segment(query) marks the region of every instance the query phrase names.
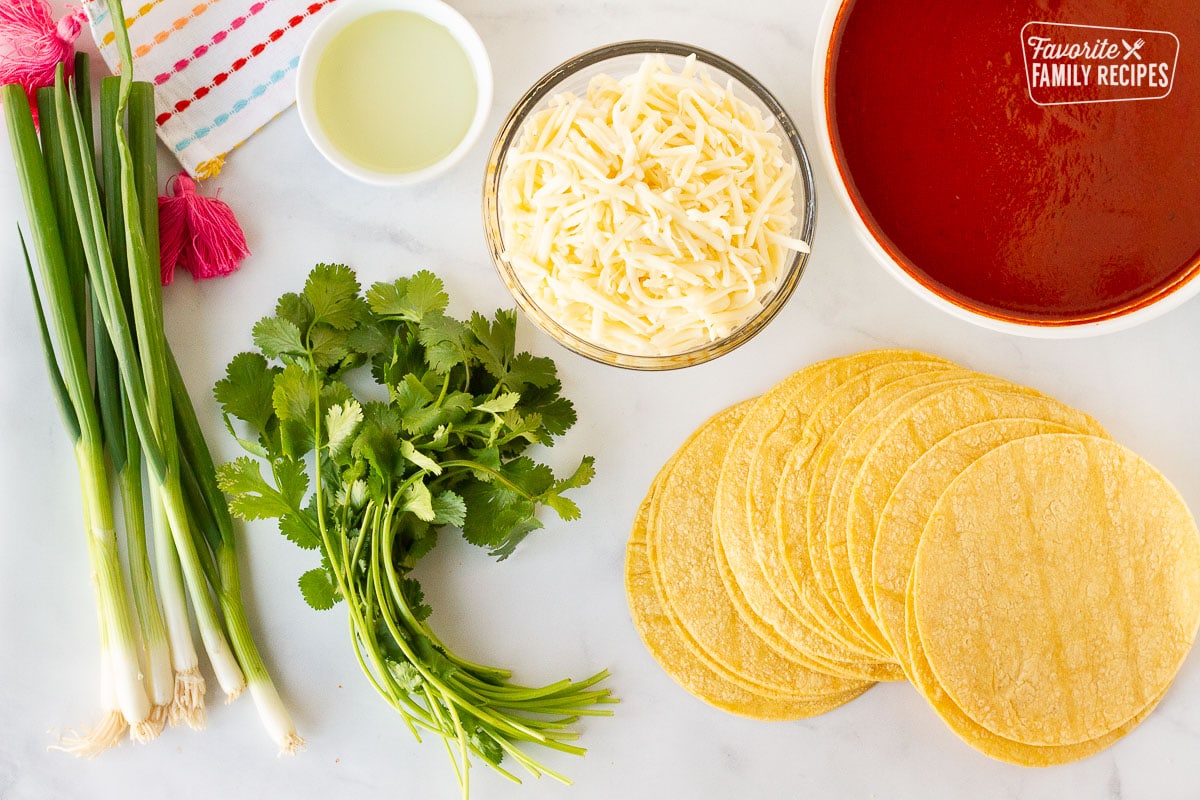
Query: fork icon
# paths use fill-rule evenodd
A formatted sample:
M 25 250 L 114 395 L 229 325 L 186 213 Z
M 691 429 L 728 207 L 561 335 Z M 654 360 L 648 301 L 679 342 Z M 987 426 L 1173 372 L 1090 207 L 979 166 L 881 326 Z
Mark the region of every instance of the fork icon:
M 1127 60 L 1131 57 L 1136 57 L 1140 62 L 1143 58 L 1139 52 L 1145 43 L 1144 39 L 1138 38 L 1132 45 L 1123 39 L 1121 41 L 1126 50 L 1122 60 Z

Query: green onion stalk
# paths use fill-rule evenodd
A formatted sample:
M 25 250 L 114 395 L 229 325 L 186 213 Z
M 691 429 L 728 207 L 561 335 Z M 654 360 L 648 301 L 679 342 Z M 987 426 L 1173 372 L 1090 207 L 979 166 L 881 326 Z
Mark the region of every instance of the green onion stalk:
M 241 596 L 235 541 L 224 496 L 216 489 L 215 468 L 163 332 L 158 250 L 157 179 L 144 170 L 139 180 L 130 166 L 131 154 L 120 125 L 114 125 L 122 166 L 121 194 L 126 214 L 126 247 L 129 260 L 140 355 L 147 366 L 148 388 L 159 432 L 168 445 L 165 479 L 162 483 L 163 507 L 177 546 L 181 566 L 209 659 L 229 700 L 237 696 L 248 683 L 262 721 L 282 752 L 296 752 L 303 744 L 254 643 Z M 149 92 L 133 100 L 147 112 L 131 116 L 131 133 L 151 151 L 153 139 L 153 99 Z M 183 482 L 187 474 L 194 475 L 202 487 L 211 487 L 202 506 L 190 510 L 184 498 Z M 192 531 L 192 518 L 206 510 L 217 520 L 220 535 L 204 538 L 204 531 Z M 134 63 L 127 30 L 116 24 L 116 43 L 123 64 Z M 121 73 L 121 97 L 127 100 L 132 89 L 132 70 Z M 107 0 L 111 18 L 123 19 L 120 0 Z M 209 588 L 216 596 L 220 612 L 213 606 Z M 181 462 L 180 442 L 185 459 Z M 140 132 L 135 123 L 142 120 Z
M 173 689 L 166 699 L 171 725 L 185 723 L 198 730 L 207 724 L 204 707 L 205 683 L 192 637 L 187 599 L 178 557 L 159 493 L 153 491 L 148 499 L 151 510 L 155 560 L 160 580 L 161 608 L 156 601 L 144 611 L 139 605 L 152 676 L 169 669 L 174 671 L 169 683 L 165 676 L 155 679 L 156 703 L 163 702 L 163 689 Z M 120 184 L 121 162 L 116 134 L 124 116 L 120 111 L 120 78 L 114 77 L 101 80 L 100 107 L 105 216 L 119 292 L 127 319 L 135 315 L 127 252 L 124 245 L 126 233 Z M 132 518 L 135 507 L 137 520 L 127 519 L 130 545 L 130 563 L 135 585 L 135 598 L 153 591 L 142 506 L 137 498 L 143 494 L 141 483 L 142 458 L 129 401 L 124 402 L 122 422 L 128 441 L 128 466 L 120 473 L 124 504 Z M 130 91 L 129 136 L 134 152 L 133 164 L 145 208 L 148 184 L 151 197 L 156 191 L 157 175 L 153 115 L 153 89 L 145 83 L 135 83 Z M 157 252 L 157 219 L 142 216 L 142 228 Z M 99 309 L 94 317 L 101 319 L 104 313 Z
M 67 430 L 72 436 L 80 481 L 85 529 L 100 622 L 102 703 L 107 713 L 104 721 L 87 735 L 66 740 L 63 748 L 82 755 L 94 755 L 119 741 L 128 728 L 136 740 L 152 739 L 151 704 L 142 682 L 136 629 L 121 567 L 100 420 L 92 392 L 83 327 L 86 312 L 72 280 L 79 265 L 69 262 L 54 203 L 47 162 L 58 168 L 53 152 L 44 160 L 29 105 L 20 86 L 0 88 L 0 99 L 14 148 L 17 176 L 26 209 L 41 281 L 36 280 L 28 250 L 25 255 L 51 381 Z M 43 137 L 52 144 L 59 131 L 43 120 Z
M 147 689 L 154 705 L 154 722 L 160 728 L 174 715 L 174 723 L 184 720 L 194 723 L 198 716 L 203 721 L 202 693 L 198 712 L 180 715 L 178 697 L 185 675 L 177 681 L 172 648 L 153 576 L 145 526 L 145 500 L 140 443 L 133 425 L 132 410 L 121 386 L 114 345 L 101 324 L 93 329 L 98 394 L 110 459 L 116 474 L 122 507 L 134 601 L 139 621 Z M 123 222 L 119 196 L 113 189 L 117 182 L 118 161 L 111 127 L 104 125 L 101 132 L 101 170 L 104 192 L 104 216 L 111 242 L 121 241 Z M 101 91 L 100 119 L 116 118 L 116 92 Z M 75 76 L 77 92 L 86 89 L 86 56 L 77 58 Z M 119 277 L 127 270 L 123 247 L 113 246 L 113 258 Z M 173 648 L 181 654 L 190 650 L 193 671 L 199 675 L 188 628 L 186 642 Z M 100 319 L 101 312 L 93 297 L 93 319 Z M 121 290 L 127 306 L 131 303 L 127 287 L 122 285 Z M 84 132 L 91 127 L 84 113 Z M 91 105 L 80 100 L 81 111 Z
M 70 86 L 60 65 L 54 87 L 40 92 L 41 142 L 19 86 L 0 88 L 36 258 L 25 255 L 52 384 L 76 451 L 100 623 L 102 700 L 109 715 L 91 733 L 62 743 L 72 752 L 91 756 L 118 742 L 128 728 L 136 740 L 154 738 L 166 722 L 204 726 L 204 683 L 191 633 L 192 614 L 218 683 L 231 700 L 249 686 L 266 728 L 283 751 L 293 752 L 303 745 L 254 644 L 241 595 L 236 542 L 224 497 L 216 487 L 215 469 L 163 330 L 158 252 L 156 152 L 152 87 L 133 83 L 130 69 L 102 84 L 102 185 L 96 174 L 86 56 L 77 65 L 78 84 Z M 132 591 L 128 590 L 120 559 L 106 454 L 112 465 L 122 503 Z M 116 42 L 122 65 L 133 64 L 127 30 L 116 25 Z M 152 564 L 145 523 L 145 506 L 150 505 L 154 539 Z M 119 0 L 108 0 L 112 19 L 124 19 Z M 93 387 L 88 364 L 88 343 L 94 352 L 95 382 Z
M 124 223 L 124 247 L 132 299 L 135 343 L 119 293 L 111 253 L 101 246 L 88 253 L 88 268 L 92 284 L 101 297 L 100 308 L 106 329 L 113 338 L 122 379 L 127 385 L 144 388 L 146 393 L 130 392 L 132 414 L 163 517 L 170 531 L 188 597 L 208 659 L 228 700 L 236 698 L 246 688 L 245 672 L 227 637 L 222 616 L 211 592 L 221 595 L 222 581 L 200 532 L 194 530 L 183 492 L 183 475 L 175 419 L 175 402 L 170 389 L 169 350 L 163 332 L 159 272 L 148 251 L 138 189 L 129 142 L 120 120 L 132 92 L 132 80 L 128 69 L 122 74 L 118 88 L 117 119 L 101 121 L 113 129 L 119 164 L 119 189 Z M 265 697 L 278 697 L 265 670 L 247 660 L 255 669 L 251 677 L 261 684 L 253 693 L 267 728 L 284 751 L 295 751 L 301 742 L 281 702 L 263 702 Z M 82 201 L 74 204 L 80 227 L 101 233 L 95 190 L 86 170 L 69 169 L 73 191 Z M 126 63 L 132 63 L 127 32 L 117 25 L 117 48 Z M 244 614 L 240 597 L 233 601 L 223 594 L 224 611 Z M 114 0 L 109 5 L 113 18 L 121 19 L 120 3 Z M 63 119 L 63 100 L 69 93 L 59 92 L 59 117 Z M 77 109 L 73 109 L 77 127 L 79 123 Z M 130 119 L 131 129 L 140 120 Z
M 182 507 L 177 475 L 178 453 L 172 441 L 172 430 L 162 424 L 162 393 L 156 395 L 152 372 L 142 373 L 141 362 L 153 363 L 153 347 L 162 341 L 161 323 L 156 331 L 147 322 L 155 318 L 142 307 L 161 302 L 160 296 L 147 297 L 137 276 L 147 261 L 133 186 L 131 162 L 123 128 L 118 123 L 115 134 L 120 164 L 120 192 L 124 219 L 125 257 L 129 265 L 140 350 L 136 347 L 120 295 L 114 263 L 101 210 L 99 191 L 78 104 L 67 86 L 61 67 L 55 85 L 55 110 L 64 141 L 68 180 L 77 224 L 83 236 L 85 258 L 94 299 L 115 352 L 119 376 L 130 402 L 131 412 L 154 488 L 163 503 L 173 534 L 172 539 L 180 555 L 199 629 L 219 681 L 229 695 L 239 694 L 244 680 L 225 639 L 211 599 L 205 588 L 190 532 L 179 512 Z M 126 90 L 117 105 L 118 119 L 123 112 L 128 94 Z
M 78 226 L 85 232 L 85 251 L 91 285 L 106 329 L 113 342 L 121 379 L 130 390 L 132 413 L 146 459 L 149 476 L 164 509 L 202 639 L 218 681 L 230 699 L 237 696 L 244 688 L 244 679 L 230 649 L 205 582 L 183 506 L 169 392 L 164 393 L 160 364 L 164 347 L 158 272 L 147 276 L 150 266 L 143 235 L 131 154 L 121 118 L 127 106 L 132 82 L 129 69 L 121 77 L 116 120 L 102 120 L 102 124 L 113 126 L 119 164 L 117 188 L 122 205 L 125 259 L 128 265 L 136 331 L 136 345 L 120 294 L 115 265 L 106 236 L 95 173 L 89 169 L 78 104 L 73 102 L 60 69 L 56 84 L 56 110 L 61 128 L 68 132 L 68 174 Z M 128 39 L 123 26 L 116 27 Z

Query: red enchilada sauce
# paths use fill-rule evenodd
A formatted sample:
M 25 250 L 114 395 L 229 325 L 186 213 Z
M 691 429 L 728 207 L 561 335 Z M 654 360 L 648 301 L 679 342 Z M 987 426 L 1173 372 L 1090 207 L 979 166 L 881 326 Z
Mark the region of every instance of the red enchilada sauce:
M 920 282 L 955 303 L 997 318 L 1049 325 L 1110 318 L 1163 297 L 1200 268 L 1200 49 L 1200 17 L 1195 0 L 1041 0 L 850 0 L 838 16 L 826 77 L 835 156 L 853 201 L 882 246 Z

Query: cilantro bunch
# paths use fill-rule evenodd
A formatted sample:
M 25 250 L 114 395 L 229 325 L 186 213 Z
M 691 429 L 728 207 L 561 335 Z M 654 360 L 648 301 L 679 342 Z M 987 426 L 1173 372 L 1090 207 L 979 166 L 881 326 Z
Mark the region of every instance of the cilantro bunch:
M 500 764 L 506 754 L 536 776 L 552 773 L 523 751 L 526 743 L 582 755 L 569 727 L 580 715 L 610 713 L 596 707 L 611 700 L 608 690 L 594 688 L 608 673 L 577 682 L 565 680 L 538 689 L 514 685 L 508 671 L 472 663 L 447 650 L 428 625 L 429 608 L 411 570 L 448 526 L 502 560 L 541 523 L 534 514 L 547 505 L 565 521 L 579 517 L 579 508 L 565 493 L 588 483 L 593 475 L 593 458 L 584 457 L 572 475 L 562 479 L 524 453 L 531 444 L 549 445 L 575 422 L 574 406 L 563 396 L 553 360 L 515 352 L 515 312 L 499 310 L 491 320 L 476 312 L 465 322 L 446 315 L 448 299 L 441 281 L 428 271 L 373 286 L 363 295 L 354 273 L 346 266 L 322 264 L 312 270 L 301 292 L 282 295 L 272 316 L 257 322 L 252 333 L 258 351 L 236 355 L 215 390 L 229 429 L 249 455 L 222 466 L 218 476 L 234 514 L 246 520 L 274 518 L 288 540 L 320 553 L 320 565 L 299 578 L 305 601 L 318 610 L 346 600 L 357 659 L 371 682 L 418 737 L 424 729 L 444 736 L 465 795 L 472 753 L 516 781 Z M 362 367 L 369 367 L 376 393 L 356 395 L 345 381 Z

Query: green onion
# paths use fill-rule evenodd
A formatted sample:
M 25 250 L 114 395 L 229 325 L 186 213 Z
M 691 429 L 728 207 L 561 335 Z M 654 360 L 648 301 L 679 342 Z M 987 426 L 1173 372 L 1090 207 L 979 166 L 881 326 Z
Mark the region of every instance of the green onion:
M 173 648 L 153 578 L 145 525 L 145 499 L 142 480 L 142 462 L 140 444 L 132 424 L 132 410 L 122 391 L 113 343 L 100 326 L 94 330 L 97 389 L 102 407 L 116 403 L 116 410 L 104 415 L 110 457 L 117 475 L 123 511 L 134 600 L 140 623 L 148 690 L 155 707 L 155 721 L 160 727 L 166 718 L 177 724 L 184 720 L 197 727 L 203 723 L 202 692 L 199 712 L 191 708 L 181 711 L 180 702 L 193 698 L 195 694 L 176 694 L 183 687 L 176 683 L 176 668 L 182 656 L 185 664 L 179 683 L 187 682 L 187 665 L 199 676 L 180 580 L 171 581 L 164 588 L 182 611 L 174 619 L 176 626 L 182 625 L 182 635 L 177 628 L 173 633 L 178 640 Z M 105 221 L 112 239 L 123 229 L 119 196 L 116 191 L 118 163 L 113 133 L 106 125 L 101 133 L 101 169 L 105 199 Z M 116 93 L 101 89 L 101 119 L 116 118 Z M 113 247 L 113 258 L 118 278 L 125 272 L 124 248 Z M 131 302 L 126 281 L 120 286 L 123 303 L 128 307 Z M 164 555 L 173 559 L 173 548 L 167 548 Z M 92 315 L 98 319 L 101 313 L 97 306 Z M 80 80 L 79 63 L 76 64 L 76 80 Z M 103 85 L 115 79 L 104 79 Z
M 51 385 L 76 454 L 100 628 L 102 722 L 88 733 L 62 741 L 62 749 L 89 757 L 119 742 L 127 729 L 136 741 L 156 737 L 166 722 L 204 726 L 204 683 L 190 629 L 194 619 L 219 684 L 231 700 L 249 684 L 265 726 L 283 751 L 293 752 L 303 746 L 253 640 L 241 592 L 236 539 L 224 497 L 217 488 L 214 465 L 163 331 L 158 245 L 156 142 L 152 86 L 133 82 L 130 69 L 101 83 L 101 167 L 96 167 L 86 55 L 75 61 L 76 84 L 69 83 L 60 64 L 54 86 L 37 92 L 42 130 L 40 141 L 22 88 L 14 85 L 0 90 L 30 232 L 26 264 Z M 132 593 L 122 571 L 108 464 L 110 460 L 121 502 Z M 115 37 L 121 64 L 133 64 L 127 31 L 118 24 Z M 144 520 L 148 506 L 155 536 L 152 559 Z M 124 19 L 119 0 L 108 0 L 111 18 Z
M 60 156 L 51 151 L 44 160 L 36 135 L 30 108 L 20 87 L 10 85 L 0 89 L 0 97 L 14 150 L 18 180 L 28 214 L 33 243 L 42 291 L 35 293 L 44 341 L 51 345 L 47 358 L 55 362 L 52 383 L 66 395 L 59 403 L 72 409 L 66 425 L 75 436 L 74 446 L 83 498 L 84 523 L 95 582 L 101 631 L 102 687 L 110 687 L 114 696 L 102 698 L 110 718 L 89 735 L 65 743 L 68 749 L 90 755 L 112 745 L 128 725 L 136 739 L 150 739 L 155 733 L 151 718 L 151 705 L 141 679 L 136 635 L 119 557 L 99 419 L 88 372 L 87 355 L 76 302 L 46 164 Z

